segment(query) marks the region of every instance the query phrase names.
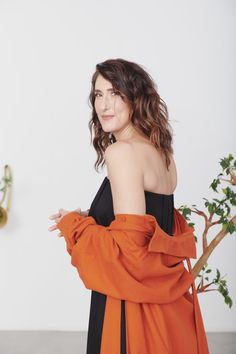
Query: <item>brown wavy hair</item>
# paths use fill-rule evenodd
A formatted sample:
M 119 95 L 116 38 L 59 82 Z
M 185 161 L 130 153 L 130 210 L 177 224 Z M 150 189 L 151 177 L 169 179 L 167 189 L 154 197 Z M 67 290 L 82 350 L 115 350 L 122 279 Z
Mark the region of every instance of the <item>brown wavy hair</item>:
M 166 104 L 160 97 L 157 91 L 157 87 L 152 78 L 144 69 L 141 65 L 119 58 L 117 59 L 109 59 L 96 65 L 96 70 L 92 76 L 91 85 L 91 91 L 89 95 L 89 106 L 92 105 L 92 116 L 88 124 L 91 137 L 91 141 L 97 153 L 97 159 L 94 166 L 97 172 L 100 164 L 103 168 L 105 162 L 104 157 L 104 153 L 108 145 L 116 141 L 115 137 L 112 133 L 104 132 L 97 116 L 94 105 L 95 97 L 94 93 L 96 80 L 99 74 L 111 83 L 114 89 L 118 91 L 123 99 L 125 98 L 131 109 L 130 119 L 135 128 L 146 135 L 155 147 L 164 154 L 167 168 L 168 169 L 170 162 L 169 154 L 173 154 L 172 141 L 172 129 L 169 123 L 168 112 Z

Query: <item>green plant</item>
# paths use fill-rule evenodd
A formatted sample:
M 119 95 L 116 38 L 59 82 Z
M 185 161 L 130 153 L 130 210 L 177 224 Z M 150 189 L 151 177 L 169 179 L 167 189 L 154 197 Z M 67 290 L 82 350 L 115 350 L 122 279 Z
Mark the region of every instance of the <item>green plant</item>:
M 236 194 L 232 189 L 236 184 L 236 161 L 231 153 L 226 157 L 220 159 L 220 165 L 222 170 L 209 186 L 214 192 L 219 194 L 219 187 L 222 182 L 230 184 L 231 185 L 221 189 L 221 196 L 211 199 L 203 198 L 206 211 L 200 210 L 194 204 L 190 207 L 183 205 L 178 209 L 189 223 L 188 224 L 193 228 L 195 224 L 190 219 L 192 212 L 204 218 L 205 223 L 202 235 L 202 254 L 196 263 L 193 268 L 193 274 L 194 278 L 199 277 L 200 281 L 197 287 L 197 292 L 218 291 L 224 298 L 225 303 L 231 308 L 233 303 L 228 291 L 227 282 L 224 278 L 226 276 L 221 276 L 219 269 L 216 269 L 216 274 L 210 282 L 209 280 L 210 274 L 213 270 L 209 268 L 207 261 L 212 252 L 227 234 L 232 234 L 236 232 L 236 215 L 232 216 L 232 208 L 236 206 Z M 221 229 L 213 238 L 209 244 L 207 238 L 209 229 L 217 225 L 221 225 Z M 216 288 L 210 289 L 214 284 Z M 199 239 L 195 236 L 196 243 Z M 231 178 L 223 178 L 225 175 Z

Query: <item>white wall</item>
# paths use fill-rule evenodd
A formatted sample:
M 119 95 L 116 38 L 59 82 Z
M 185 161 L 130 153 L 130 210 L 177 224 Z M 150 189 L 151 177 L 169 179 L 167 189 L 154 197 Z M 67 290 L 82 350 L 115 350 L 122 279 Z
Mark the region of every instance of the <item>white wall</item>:
M 0 96 L 1 100 L 0 111 L 0 162 L 1 176 L 5 164 L 9 164 L 13 171 L 13 197 L 9 223 L 0 233 L 0 329 L 44 329 L 87 330 L 90 300 L 90 291 L 84 288 L 75 268 L 71 266 L 64 241 L 48 230 L 52 224 L 47 217 L 62 207 L 69 210 L 77 208 L 87 209 L 106 173 L 105 169 L 98 175 L 93 168 L 96 156 L 90 142 L 88 123 L 90 116 L 88 101 L 91 77 L 97 63 L 106 59 L 119 57 L 139 63 L 147 69 L 157 83 L 160 95 L 167 103 L 174 132 L 174 146 L 179 178 L 175 196 L 176 208 L 183 203 L 202 205 L 202 197 L 210 196 L 209 184 L 219 171 L 218 160 L 230 152 L 235 154 L 235 94 L 236 90 L 235 69 L 236 56 L 235 45 L 235 1 L 183 1 L 147 1 L 143 3 L 122 0 L 118 2 L 104 1 L 23 1 L 0 0 Z M 198 295 L 207 331 L 236 331 L 236 275 L 235 258 L 236 234 L 226 238 L 209 260 L 210 266 L 219 268 L 227 277 L 234 305 L 231 310 L 224 304 L 223 299 L 216 291 Z

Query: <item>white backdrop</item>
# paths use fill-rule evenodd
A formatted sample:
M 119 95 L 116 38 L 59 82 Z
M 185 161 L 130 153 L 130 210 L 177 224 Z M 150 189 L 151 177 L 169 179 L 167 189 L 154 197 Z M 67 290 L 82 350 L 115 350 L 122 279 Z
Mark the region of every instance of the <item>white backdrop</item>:
M 148 0 L 144 3 L 135 1 L 79 1 L 65 0 L 23 1 L 0 0 L 0 120 L 0 177 L 5 164 L 9 164 L 13 172 L 13 199 L 9 222 L 5 228 L 0 230 L 0 329 L 38 329 L 87 330 L 90 300 L 90 291 L 85 288 L 75 268 L 70 265 L 70 257 L 65 248 L 64 240 L 56 237 L 57 232 L 49 232 L 48 227 L 52 225 L 48 217 L 61 207 L 70 210 L 80 207 L 88 209 L 106 173 L 106 169 L 97 174 L 93 166 L 97 156 L 90 142 L 88 124 L 90 113 L 88 98 L 91 77 L 97 63 L 110 58 L 122 58 L 142 64 L 156 81 L 160 95 L 167 104 L 174 133 L 175 158 L 178 170 L 178 184 L 175 194 L 175 207 L 185 203 L 203 205 L 202 197 L 211 197 L 209 185 L 219 171 L 218 160 L 231 152 L 236 157 L 235 145 L 236 41 L 236 11 L 235 1 L 204 0 L 154 1 Z M 236 331 L 236 277 L 235 256 L 236 234 L 227 237 L 209 259 L 209 264 L 220 269 L 227 277 L 230 294 L 234 302 L 232 309 L 227 308 L 220 293 L 212 292 L 198 295 L 207 331 Z

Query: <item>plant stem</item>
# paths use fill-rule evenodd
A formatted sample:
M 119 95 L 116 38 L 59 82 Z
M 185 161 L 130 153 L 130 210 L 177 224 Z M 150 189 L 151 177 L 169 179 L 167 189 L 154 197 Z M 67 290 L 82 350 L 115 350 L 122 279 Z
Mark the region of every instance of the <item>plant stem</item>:
M 195 279 L 200 272 L 204 265 L 206 264 L 209 257 L 213 251 L 216 247 L 228 233 L 228 231 L 222 229 L 215 237 L 205 249 L 202 255 L 193 267 L 192 272 L 194 279 Z M 236 214 L 230 221 L 236 224 Z

